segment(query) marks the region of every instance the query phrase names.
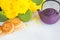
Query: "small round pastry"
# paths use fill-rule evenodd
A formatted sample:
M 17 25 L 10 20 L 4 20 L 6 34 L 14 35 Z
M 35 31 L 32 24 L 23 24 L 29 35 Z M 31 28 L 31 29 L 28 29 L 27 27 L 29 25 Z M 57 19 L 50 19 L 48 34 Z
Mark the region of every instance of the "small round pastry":
M 14 18 L 16 19 L 9 20 L 10 22 L 14 24 L 14 28 L 15 30 L 14 31 L 22 30 L 24 27 L 24 23 L 18 18 Z
M 7 21 L 6 22 L 2 24 L 2 32 L 9 33 L 13 32 L 14 30 L 14 24 L 10 23 L 12 22 Z
M 14 28 L 15 28 L 22 27 L 17 25 L 21 25 L 23 22 L 18 18 L 14 18 L 16 19 L 9 20 L 10 22 L 14 24 Z M 23 25 L 22 24 L 22 26 L 23 26 Z
M 21 23 L 21 20 L 18 18 L 16 18 L 9 21 L 11 22 L 16 26 Z
M 39 11 L 38 12 L 42 21 L 47 24 L 53 24 L 57 22 L 60 18 L 59 13 L 54 9 L 52 8 L 48 8 L 42 11 L 37 10 Z
M 0 25 L 0 35 L 2 32 L 1 26 Z

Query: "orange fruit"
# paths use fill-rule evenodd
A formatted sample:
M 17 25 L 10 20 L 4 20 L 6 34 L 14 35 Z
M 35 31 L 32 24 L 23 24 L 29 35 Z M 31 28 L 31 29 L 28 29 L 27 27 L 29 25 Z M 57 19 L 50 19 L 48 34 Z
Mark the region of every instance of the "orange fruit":
M 2 31 L 7 33 L 12 32 L 13 32 L 14 28 L 14 26 L 11 22 L 7 21 L 4 23 L 3 23 L 2 27 Z

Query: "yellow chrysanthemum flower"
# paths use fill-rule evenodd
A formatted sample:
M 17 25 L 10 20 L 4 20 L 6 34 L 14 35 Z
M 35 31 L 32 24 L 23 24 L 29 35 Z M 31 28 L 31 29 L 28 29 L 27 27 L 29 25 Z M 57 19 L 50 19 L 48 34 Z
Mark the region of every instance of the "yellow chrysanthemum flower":
M 13 11 L 4 11 L 7 13 L 4 14 L 7 18 L 12 19 L 16 17 L 17 15 L 18 17 L 18 13 L 12 10 Z
M 11 19 L 15 18 L 18 14 L 18 13 L 23 14 L 28 10 L 29 6 L 28 0 L 24 1 L 26 0 L 0 0 L 0 5 L 2 6 L 0 6 L 3 10 L 4 11 L 7 18 Z
M 21 3 L 18 7 L 19 11 L 19 13 L 24 13 L 28 10 L 29 6 L 29 3 L 25 1 L 22 2 L 21 0 L 19 3 L 18 1 L 18 4 Z

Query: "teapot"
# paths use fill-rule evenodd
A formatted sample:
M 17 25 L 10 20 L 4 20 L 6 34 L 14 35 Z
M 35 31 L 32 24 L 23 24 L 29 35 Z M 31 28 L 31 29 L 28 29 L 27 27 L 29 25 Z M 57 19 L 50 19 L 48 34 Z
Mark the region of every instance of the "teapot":
M 43 22 L 47 24 L 54 24 L 55 23 L 60 19 L 59 12 L 58 13 L 55 9 L 51 8 L 46 8 L 48 9 L 41 10 L 43 11 L 37 10 L 40 17 Z

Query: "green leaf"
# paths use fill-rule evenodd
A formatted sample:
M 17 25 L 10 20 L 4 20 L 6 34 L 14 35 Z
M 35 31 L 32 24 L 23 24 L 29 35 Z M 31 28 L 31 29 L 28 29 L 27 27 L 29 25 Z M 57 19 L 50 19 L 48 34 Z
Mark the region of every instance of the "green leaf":
M 4 15 L 2 11 L 0 11 L 0 22 L 3 22 L 7 20 L 6 16 Z
M 26 22 L 30 20 L 32 16 L 32 12 L 29 10 L 24 14 L 20 14 L 19 13 L 18 18 L 24 22 Z
M 37 4 L 35 5 L 40 5 L 43 1 L 44 0 L 31 0 Z

